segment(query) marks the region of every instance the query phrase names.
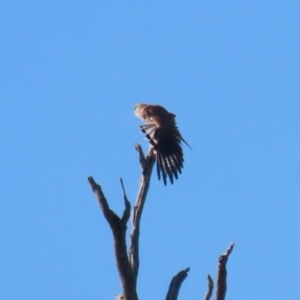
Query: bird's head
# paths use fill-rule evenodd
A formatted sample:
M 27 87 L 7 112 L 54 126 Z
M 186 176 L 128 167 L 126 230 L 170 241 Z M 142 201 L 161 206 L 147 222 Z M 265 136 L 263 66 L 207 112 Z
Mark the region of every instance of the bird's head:
M 139 118 L 144 119 L 144 110 L 147 105 L 148 104 L 143 103 L 139 103 L 141 104 L 137 104 L 134 108 L 134 111 L 135 115 Z

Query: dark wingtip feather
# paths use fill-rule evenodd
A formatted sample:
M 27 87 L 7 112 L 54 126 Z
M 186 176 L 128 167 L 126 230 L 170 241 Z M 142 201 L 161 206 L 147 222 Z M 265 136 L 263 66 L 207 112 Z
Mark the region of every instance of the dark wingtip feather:
M 150 142 L 156 152 L 157 158 L 157 175 L 159 180 L 162 178 L 165 186 L 168 180 L 173 184 L 175 179 L 178 179 L 178 174 L 181 174 L 183 166 L 184 159 L 183 155 L 182 142 L 183 142 L 190 148 L 191 148 L 189 144 L 181 137 L 179 131 L 174 133 L 168 134 L 162 127 L 158 128 L 155 124 L 151 123 L 140 126 L 141 130 L 145 133 L 146 137 Z M 176 127 L 177 131 L 179 129 Z
M 173 172 L 169 163 L 168 158 L 164 158 L 166 170 L 171 183 L 173 184 Z

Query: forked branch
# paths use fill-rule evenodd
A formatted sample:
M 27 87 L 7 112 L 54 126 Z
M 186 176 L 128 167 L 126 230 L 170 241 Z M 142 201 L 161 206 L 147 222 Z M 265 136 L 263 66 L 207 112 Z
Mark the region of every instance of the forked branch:
M 234 245 L 234 243 L 230 245 L 230 246 L 219 258 L 218 270 L 217 275 L 217 285 L 216 296 L 216 300 L 225 300 L 225 298 L 227 287 L 227 273 L 226 266 L 228 259 L 229 256 L 233 249 Z M 213 291 L 214 285 L 213 281 L 210 275 L 208 275 L 208 290 L 204 299 L 205 300 L 210 300 Z
M 111 228 L 114 238 L 114 248 L 118 271 L 120 276 L 124 299 L 125 300 L 138 300 L 133 273 L 130 265 L 127 253 L 126 239 L 126 235 L 127 223 L 130 217 L 130 204 L 127 198 L 122 181 L 121 181 L 124 193 L 124 197 L 125 207 L 123 214 L 121 218 L 113 211 L 109 207 L 108 203 L 100 186 L 94 181 L 93 177 L 87 177 L 92 189 L 95 194 L 98 201 L 101 209 L 105 217 Z
M 156 155 L 151 146 L 146 158 L 141 147 L 138 143 L 135 147 L 139 155 L 139 159 L 142 169 L 142 173 L 139 191 L 137 197 L 136 203 L 133 210 L 132 221 L 132 231 L 130 237 L 129 255 L 126 243 L 126 234 L 127 224 L 130 217 L 131 210 L 131 206 L 128 200 L 122 178 L 121 183 L 125 207 L 121 218 L 112 210 L 111 210 L 102 190 L 100 185 L 97 184 L 92 177 L 87 177 L 90 185 L 97 199 L 104 216 L 108 223 L 112 231 L 114 239 L 114 248 L 117 266 L 122 286 L 122 295 L 116 295 L 117 299 L 128 300 L 138 300 L 137 290 L 137 280 L 139 268 L 139 246 L 140 222 L 147 194 L 149 188 L 152 171 L 156 159 Z M 216 296 L 216 300 L 225 300 L 227 285 L 227 274 L 226 265 L 229 256 L 233 249 L 234 245 L 233 243 L 219 259 Z M 177 300 L 180 288 L 188 273 L 190 268 L 186 268 L 174 276 L 170 284 L 166 300 Z M 208 290 L 204 300 L 210 300 L 214 286 L 212 278 L 208 274 Z
M 88 180 L 97 199 L 104 216 L 109 224 L 114 237 L 114 247 L 117 266 L 118 269 L 122 287 L 122 295 L 118 296 L 125 300 L 138 300 L 136 289 L 137 280 L 139 265 L 139 243 L 140 221 L 147 194 L 149 188 L 151 175 L 156 156 L 151 147 L 146 158 L 144 155 L 140 145 L 136 145 L 136 149 L 139 154 L 139 159 L 142 169 L 142 174 L 140 187 L 137 198 L 137 201 L 133 211 L 132 226 L 132 232 L 130 236 L 129 256 L 127 252 L 126 235 L 127 223 L 130 217 L 131 206 L 126 194 L 122 178 L 121 183 L 125 207 L 123 214 L 121 218 L 112 210 L 111 210 L 102 190 L 100 186 L 94 181 L 93 177 L 88 177 Z

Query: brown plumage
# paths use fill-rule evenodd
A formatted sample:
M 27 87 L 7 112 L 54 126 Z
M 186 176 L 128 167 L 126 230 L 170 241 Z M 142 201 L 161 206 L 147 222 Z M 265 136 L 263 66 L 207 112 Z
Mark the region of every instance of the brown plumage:
M 175 119 L 176 115 L 167 111 L 164 107 L 157 105 L 139 104 L 135 106 L 135 112 L 136 116 L 142 119 L 146 124 L 140 126 L 141 130 L 145 133 L 150 142 L 153 146 L 157 157 L 157 174 L 160 181 L 161 173 L 165 186 L 167 183 L 167 177 L 169 177 L 171 183 L 173 184 L 174 178 L 178 179 L 178 173 L 181 173 L 183 166 L 184 159 L 183 156 L 183 152 L 181 144 L 182 141 L 190 147 L 186 141 L 184 140 L 179 131 Z

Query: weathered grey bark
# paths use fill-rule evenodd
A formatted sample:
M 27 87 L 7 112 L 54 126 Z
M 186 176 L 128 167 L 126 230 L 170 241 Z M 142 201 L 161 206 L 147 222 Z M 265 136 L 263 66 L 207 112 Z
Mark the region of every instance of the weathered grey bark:
M 131 209 L 131 206 L 126 194 L 122 179 L 121 184 L 123 191 L 124 202 L 125 206 L 123 214 L 121 218 L 112 210 L 111 210 L 102 190 L 100 185 L 97 184 L 92 177 L 87 177 L 92 189 L 95 194 L 103 214 L 109 225 L 112 231 L 114 239 L 114 249 L 117 266 L 121 282 L 122 290 L 122 294 L 116 296 L 117 299 L 128 300 L 138 300 L 137 287 L 137 280 L 139 268 L 139 244 L 140 222 L 147 194 L 150 184 L 152 170 L 156 159 L 156 156 L 151 146 L 146 158 L 141 147 L 138 143 L 135 147 L 139 154 L 139 159 L 142 170 L 142 174 L 140 184 L 140 188 L 137 197 L 136 203 L 133 210 L 132 221 L 132 231 L 130 237 L 130 243 L 129 250 L 127 250 L 126 239 L 127 222 L 129 221 Z M 229 256 L 235 244 L 232 244 L 224 254 L 219 258 L 216 300 L 224 300 L 227 288 L 226 281 L 227 274 L 226 265 Z M 189 267 L 174 276 L 170 284 L 166 300 L 177 300 L 180 288 L 188 273 Z M 210 300 L 214 286 L 211 278 L 208 274 L 208 291 L 204 300 Z
M 176 275 L 173 278 L 170 284 L 168 292 L 166 298 L 166 300 L 177 300 L 177 299 L 181 285 L 187 276 L 190 269 L 191 268 L 187 268 L 187 269 L 181 271 Z
M 100 186 L 96 183 L 92 177 L 89 177 L 88 180 L 96 196 L 102 211 L 105 217 L 111 228 L 114 238 L 114 248 L 118 271 L 120 276 L 123 293 L 125 300 L 139 300 L 136 292 L 133 273 L 131 268 L 127 254 L 126 239 L 126 235 L 127 223 L 130 217 L 130 204 L 126 196 L 125 191 L 124 193 L 125 209 L 121 218 L 114 213 L 109 207 L 108 203 L 104 195 Z
M 234 243 L 230 245 L 230 246 L 225 252 L 224 254 L 219 257 L 218 271 L 217 276 L 217 285 L 216 296 L 216 300 L 224 300 L 225 298 L 227 287 L 227 275 L 226 264 L 228 260 L 228 258 L 233 249 L 234 245 Z M 212 279 L 210 275 L 208 275 L 208 290 L 204 299 L 204 300 L 208 300 L 211 298 L 214 287 L 214 284 Z
M 218 272 L 217 285 L 216 296 L 216 300 L 224 300 L 225 298 L 226 293 L 227 289 L 227 271 L 226 266 L 228 259 L 229 256 L 232 251 L 235 244 L 234 243 L 230 245 L 230 246 L 225 252 L 224 254 L 219 257 Z
M 155 163 L 155 155 L 151 146 L 146 158 L 143 153 L 142 149 L 140 145 L 136 144 L 135 147 L 139 154 L 139 158 L 140 164 L 142 168 L 142 175 L 140 184 L 140 188 L 138 194 L 135 207 L 134 206 L 133 214 L 132 223 L 133 221 L 131 236 L 130 234 L 131 243 L 129 251 L 129 259 L 133 272 L 135 284 L 137 283 L 137 279 L 139 267 L 139 242 L 140 226 L 140 222 L 145 202 L 150 183 L 151 175 L 154 163 Z
M 127 223 L 130 217 L 131 205 L 127 198 L 122 179 L 121 178 L 121 183 L 123 191 L 125 205 L 125 209 L 121 218 L 112 210 L 109 207 L 108 203 L 100 186 L 94 181 L 93 177 L 88 177 L 88 180 L 97 199 L 104 216 L 111 227 L 114 238 L 114 248 L 117 266 L 122 286 L 122 299 L 127 300 L 138 300 L 138 297 L 136 289 L 137 278 L 139 265 L 139 243 L 140 221 L 147 193 L 149 188 L 152 169 L 155 162 L 155 155 L 151 148 L 146 158 L 144 155 L 141 146 L 136 144 L 136 150 L 138 151 L 140 163 L 142 167 L 142 176 L 140 189 L 137 198 L 137 202 L 133 211 L 133 221 L 131 237 L 131 243 L 129 249 L 129 255 L 127 254 L 126 235 Z

